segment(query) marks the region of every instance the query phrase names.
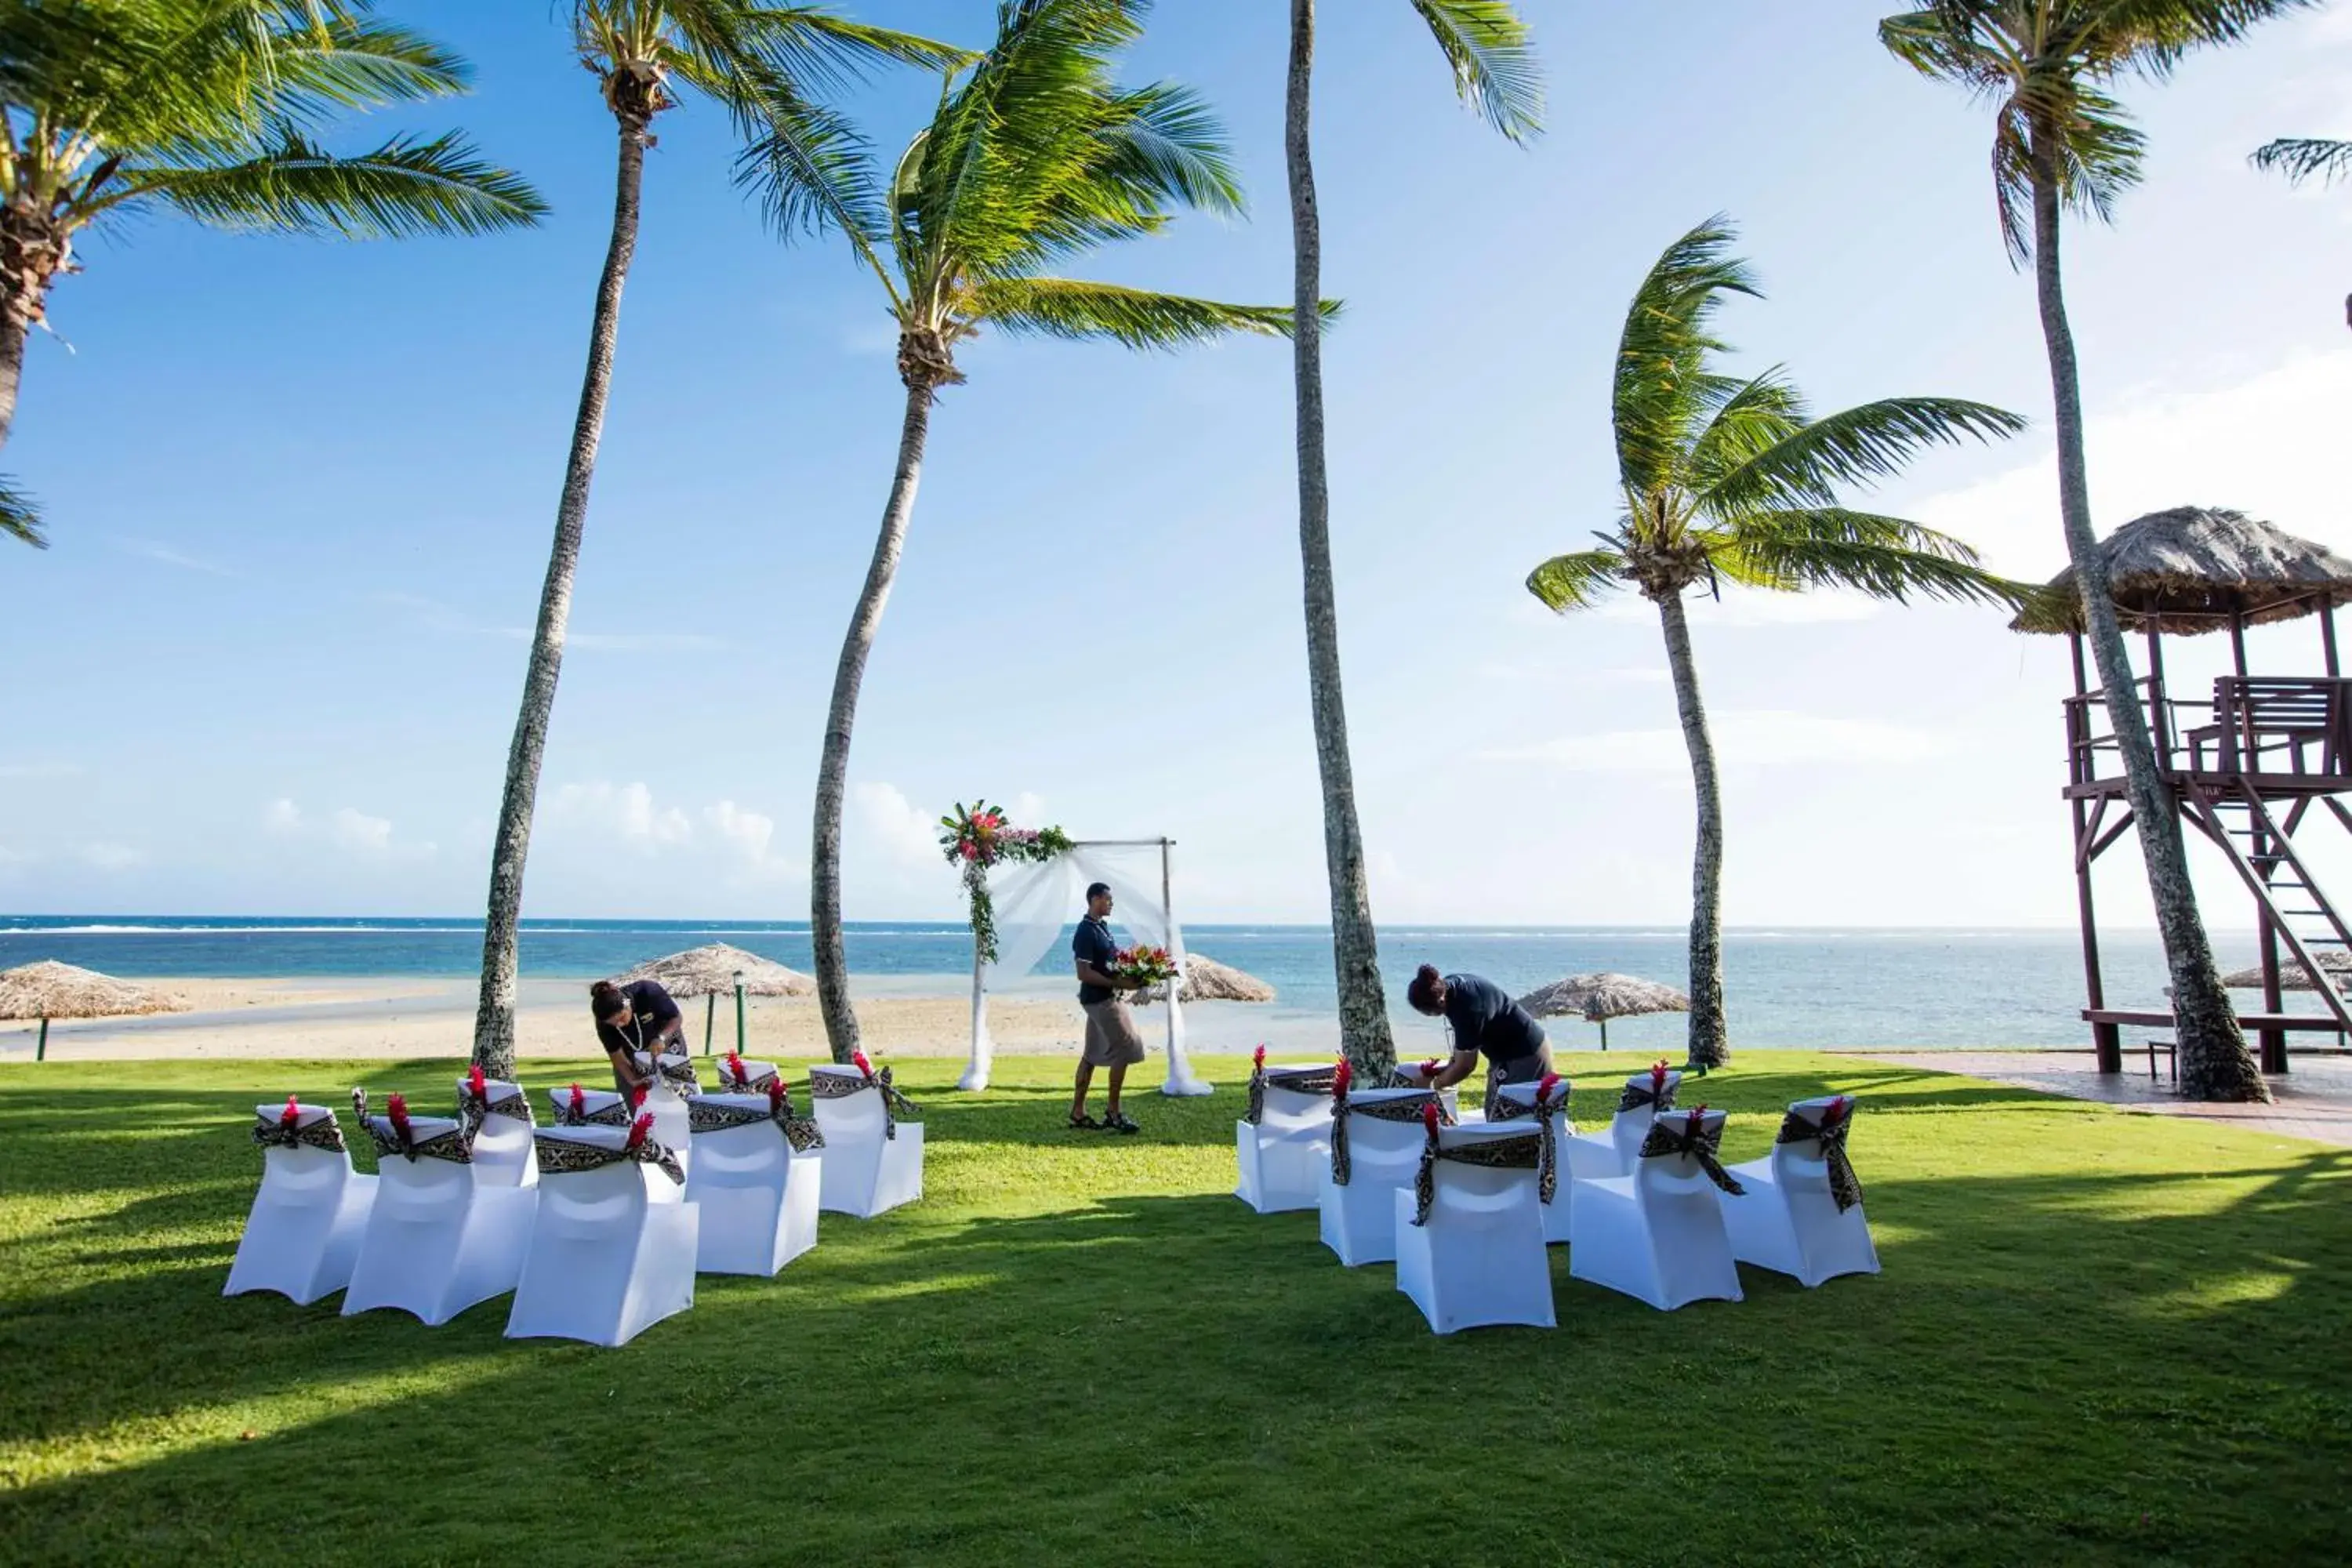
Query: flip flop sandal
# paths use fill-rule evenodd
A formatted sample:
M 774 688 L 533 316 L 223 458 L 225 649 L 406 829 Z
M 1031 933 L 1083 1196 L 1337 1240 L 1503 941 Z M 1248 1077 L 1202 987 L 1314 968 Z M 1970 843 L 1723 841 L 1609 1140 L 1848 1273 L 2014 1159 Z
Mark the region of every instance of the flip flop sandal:
M 1067 1124 L 1070 1131 L 1093 1131 L 1101 1130 L 1104 1125 L 1090 1115 L 1082 1115 L 1069 1119 Z
M 1123 1134 L 1133 1134 L 1140 1131 L 1139 1125 L 1121 1112 L 1107 1119 L 1101 1124 L 1104 1130 Z

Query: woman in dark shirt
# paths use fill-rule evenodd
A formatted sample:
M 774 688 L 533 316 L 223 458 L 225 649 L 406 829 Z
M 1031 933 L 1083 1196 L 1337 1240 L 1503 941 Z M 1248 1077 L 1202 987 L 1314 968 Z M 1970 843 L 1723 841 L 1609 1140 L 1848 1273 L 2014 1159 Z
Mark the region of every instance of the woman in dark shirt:
M 1490 1063 L 1493 1080 L 1499 1083 L 1536 1082 L 1553 1068 L 1551 1054 L 1542 1026 L 1503 990 L 1483 977 L 1468 973 L 1442 975 L 1433 965 L 1423 964 L 1407 990 L 1409 1005 L 1423 1015 L 1446 1018 L 1454 1047 L 1452 1057 L 1428 1081 L 1429 1088 L 1449 1089 L 1472 1076 L 1482 1056 Z
M 592 985 L 592 1011 L 599 1041 L 609 1055 L 617 1089 L 625 1096 L 649 1079 L 635 1070 L 631 1053 L 643 1051 L 651 1061 L 682 1037 L 682 1015 L 662 984 L 649 979 L 619 985 L 602 980 Z

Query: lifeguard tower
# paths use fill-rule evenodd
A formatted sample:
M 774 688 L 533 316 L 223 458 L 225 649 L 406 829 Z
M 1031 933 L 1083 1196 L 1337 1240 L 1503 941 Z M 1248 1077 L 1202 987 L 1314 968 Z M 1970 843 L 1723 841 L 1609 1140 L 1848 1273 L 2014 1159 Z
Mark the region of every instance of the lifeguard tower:
M 2352 560 L 2234 511 L 2185 508 L 2147 515 L 2119 528 L 2102 543 L 2124 629 L 2146 637 L 2146 669 L 2134 682 L 2159 764 L 2185 823 L 2219 847 L 2253 899 L 2259 932 L 2262 1008 L 2240 1021 L 2258 1039 L 2263 1071 L 2285 1073 L 2290 1033 L 2352 1031 L 2345 989 L 2352 937 L 2341 910 L 2321 889 L 2294 839 L 2315 812 L 2352 834 L 2352 814 L 2340 797 L 2352 791 L 2352 682 L 2342 679 L 2333 610 L 2352 599 Z M 2093 688 L 2072 568 L 2011 624 L 2014 630 L 2070 637 L 2075 691 L 2063 704 L 2068 755 L 2067 801 L 2072 816 L 2087 1005 L 2081 1015 L 2091 1026 L 2099 1071 L 2120 1072 L 2122 1028 L 2171 1028 L 2169 1011 L 2109 1008 L 2097 951 L 2093 871 L 2099 856 L 2132 827 L 2132 816 L 2104 691 Z M 2321 675 L 2255 675 L 2248 669 L 2247 627 L 2316 616 Z M 2209 700 L 2178 697 L 2166 684 L 2164 638 L 2228 632 L 2234 673 L 2215 679 Z M 2322 1010 L 2293 1016 L 2282 1009 L 2281 944 L 2304 972 Z

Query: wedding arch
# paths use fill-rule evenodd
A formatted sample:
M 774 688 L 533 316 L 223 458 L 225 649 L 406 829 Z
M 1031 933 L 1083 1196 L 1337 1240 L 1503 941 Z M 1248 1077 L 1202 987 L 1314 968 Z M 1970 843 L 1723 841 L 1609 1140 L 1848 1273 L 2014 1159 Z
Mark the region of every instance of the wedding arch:
M 1186 1053 L 1183 1012 L 1176 994 L 1187 963 L 1181 927 L 1172 911 L 1171 837 L 1074 840 L 1055 828 L 1024 829 L 1012 826 L 1002 810 L 981 802 L 942 819 L 942 847 L 950 862 L 959 866 L 972 902 L 974 941 L 970 1058 L 958 1088 L 976 1090 L 988 1086 L 994 1048 L 987 1028 L 987 994 L 999 977 L 1022 978 L 1055 946 L 1083 908 L 1085 888 L 1097 880 L 1109 886 L 1115 901 L 1113 923 L 1136 942 L 1166 948 L 1181 977 L 1168 992 L 1163 1094 L 1184 1097 L 1209 1095 L 1213 1088 L 1195 1076 Z

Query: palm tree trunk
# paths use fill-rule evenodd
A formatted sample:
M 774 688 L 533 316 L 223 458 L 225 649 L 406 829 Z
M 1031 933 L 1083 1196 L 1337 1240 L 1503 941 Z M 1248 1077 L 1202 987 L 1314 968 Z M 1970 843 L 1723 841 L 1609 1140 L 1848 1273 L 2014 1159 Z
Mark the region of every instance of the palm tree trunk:
M 22 318 L 13 301 L 0 300 L 0 449 L 5 447 L 12 433 L 14 414 L 17 405 L 23 366 L 29 335 L 29 322 Z
M 1314 0 L 1293 0 L 1285 134 L 1295 244 L 1295 351 L 1301 546 L 1310 689 L 1321 785 L 1342 1048 L 1357 1071 L 1373 1082 L 1385 1081 L 1396 1059 L 1380 972 L 1346 727 L 1330 546 L 1319 334 L 1319 228 L 1309 144 L 1309 113 L 1315 18 Z
M 2032 148 L 2036 282 L 2053 384 L 2063 526 L 2084 603 L 2084 619 L 2126 773 L 2126 787 L 2171 975 L 2181 1092 L 2189 1099 L 2263 1102 L 2271 1099 L 2221 980 L 2189 878 L 2177 797 L 2158 767 L 2091 518 L 2076 358 L 2063 299 L 2060 246 L 2061 204 L 2055 142 L 2037 130 Z
M 839 658 L 824 735 L 815 799 L 812 881 L 812 937 L 821 1007 L 834 1061 L 845 1063 L 859 1045 L 858 1026 L 850 998 L 842 919 L 840 853 L 847 767 L 856 708 L 866 664 L 902 552 L 921 473 L 933 388 L 925 377 L 909 377 L 897 467 L 874 555 Z
M 1689 952 L 1688 1060 L 1712 1068 L 1730 1060 L 1722 972 L 1720 887 L 1723 834 L 1719 776 L 1701 698 L 1681 594 L 1675 589 L 1656 597 L 1680 718 L 1691 764 L 1696 805 Z
M 597 297 L 587 363 L 517 725 L 511 742 L 493 854 L 472 1059 L 492 1077 L 511 1078 L 514 1065 L 518 938 L 524 875 L 542 757 L 559 679 L 574 580 L 614 366 L 623 290 L 637 237 L 647 120 L 640 115 L 620 114 L 616 202 L 608 251 Z

